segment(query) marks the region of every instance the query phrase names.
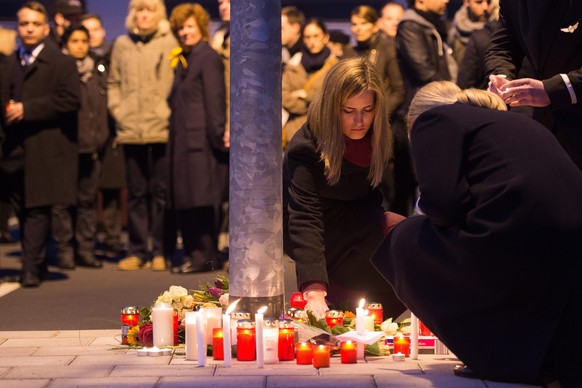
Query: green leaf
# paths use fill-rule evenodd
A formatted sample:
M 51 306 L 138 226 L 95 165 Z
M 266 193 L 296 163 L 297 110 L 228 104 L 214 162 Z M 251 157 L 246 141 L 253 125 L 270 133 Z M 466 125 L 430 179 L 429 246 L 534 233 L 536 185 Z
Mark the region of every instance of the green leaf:
M 372 356 L 379 356 L 381 355 L 380 348 L 378 342 L 375 343 L 371 345 L 366 345 L 365 348 L 365 353 Z

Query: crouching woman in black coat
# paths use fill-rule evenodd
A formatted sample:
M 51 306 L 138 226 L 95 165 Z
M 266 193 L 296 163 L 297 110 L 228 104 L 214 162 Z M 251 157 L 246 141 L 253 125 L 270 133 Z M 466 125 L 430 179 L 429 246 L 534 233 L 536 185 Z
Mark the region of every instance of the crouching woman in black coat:
M 382 79 L 373 64 L 364 59 L 356 58 L 341 61 L 330 69 L 324 80 L 322 88 L 309 106 L 306 124 L 297 132 L 286 148 L 284 160 L 284 250 L 296 262 L 297 282 L 308 303 L 307 307 L 320 319 L 328 308 L 326 299 L 336 303 L 348 300 L 354 307 L 363 296 L 369 302 L 382 302 L 385 317 L 397 317 L 406 309 L 370 264 L 370 257 L 380 243 L 391 219 L 403 217 L 391 213 L 387 216 L 382 206 L 382 195 L 379 186 L 385 166 L 391 155 L 391 134 Z
M 481 378 L 514 382 L 543 383 L 545 378 L 558 379 L 562 386 L 579 386 L 580 350 L 582 343 L 578 330 L 582 317 L 581 283 L 578 278 L 582 265 L 582 174 L 546 128 L 524 116 L 509 112 L 500 98 L 487 92 L 471 89 L 463 91 L 450 82 L 435 82 L 420 90 L 412 102 L 409 114 L 409 134 L 420 187 L 419 207 L 425 215 L 409 218 L 394 227 L 372 259 L 373 263 L 395 289 L 398 296 L 466 365 L 465 372 Z

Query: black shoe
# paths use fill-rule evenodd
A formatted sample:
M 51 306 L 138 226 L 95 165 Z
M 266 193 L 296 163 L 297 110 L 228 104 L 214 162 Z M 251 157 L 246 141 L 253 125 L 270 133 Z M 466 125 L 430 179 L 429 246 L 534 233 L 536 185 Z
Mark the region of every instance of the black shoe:
M 57 267 L 66 270 L 74 270 L 76 267 L 76 265 L 73 259 L 71 258 L 59 258 L 58 261 Z
M 83 255 L 79 255 L 77 258 L 77 263 L 79 266 L 91 268 L 101 268 L 102 264 L 94 255 L 90 254 L 87 254 Z
M 23 272 L 20 279 L 20 283 L 22 287 L 29 288 L 34 288 L 39 286 L 41 282 L 40 277 L 30 272 Z
M 471 378 L 476 379 L 481 379 L 481 377 L 475 374 L 475 373 L 472 369 L 465 365 L 456 365 L 453 371 L 454 375 L 461 377 Z
M 171 268 L 171 273 L 182 274 L 194 273 L 199 272 L 205 272 L 208 270 L 205 264 L 201 265 L 194 265 L 194 264 L 190 262 L 186 262 L 180 266 L 174 267 Z

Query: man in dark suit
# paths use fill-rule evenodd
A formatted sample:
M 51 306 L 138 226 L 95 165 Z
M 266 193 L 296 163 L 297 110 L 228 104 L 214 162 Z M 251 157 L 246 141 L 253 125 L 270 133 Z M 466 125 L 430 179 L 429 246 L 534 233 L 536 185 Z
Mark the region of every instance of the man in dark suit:
M 556 137 L 578 167 L 582 168 L 582 53 L 579 49 L 582 45 L 582 2 L 562 0 L 547 0 L 535 2 L 524 0 L 502 1 L 500 3 L 500 25 L 495 32 L 485 58 L 486 74 L 490 75 L 489 90 L 499 95 L 512 107 L 533 107 L 533 117 L 553 132 Z
M 22 234 L 22 265 L 21 284 L 25 287 L 37 287 L 46 274 L 45 251 L 50 229 L 50 207 L 57 203 L 75 203 L 77 152 L 77 111 L 80 106 L 80 83 L 74 59 L 64 55 L 52 44 L 45 41 L 49 33 L 47 11 L 40 2 L 29 1 L 22 5 L 17 13 L 20 46 L 16 53 L 6 59 L 0 66 L 0 103 L 6 110 L 0 125 L 5 136 L 0 164 L 0 177 L 2 194 L 9 197 L 19 217 Z

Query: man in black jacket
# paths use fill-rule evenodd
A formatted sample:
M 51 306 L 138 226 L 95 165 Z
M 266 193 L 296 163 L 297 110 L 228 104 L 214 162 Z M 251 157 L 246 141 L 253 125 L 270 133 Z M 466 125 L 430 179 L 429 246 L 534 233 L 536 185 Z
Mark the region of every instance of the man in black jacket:
M 408 100 L 409 102 L 419 88 L 433 81 L 446 80 L 455 82 L 457 74 L 457 64 L 451 55 L 453 51 L 446 45 L 447 33 L 447 28 L 442 18 L 446 11 L 448 0 L 409 0 L 409 6 L 398 26 L 398 31 L 396 36 L 397 44 L 397 53 L 402 73 L 407 84 Z
M 17 52 L 6 59 L 0 66 L 0 106 L 6 110 L 0 125 L 5 134 L 2 157 L 0 161 L 0 178 L 3 194 L 9 197 L 19 217 L 22 235 L 22 267 L 21 284 L 25 287 L 37 287 L 46 274 L 45 253 L 46 243 L 50 230 L 50 208 L 56 203 L 75 203 L 77 152 L 77 111 L 80 105 L 80 84 L 74 60 L 64 55 L 52 44 L 45 41 L 49 33 L 48 17 L 45 7 L 40 2 L 28 1 L 17 11 L 18 33 L 21 44 Z

